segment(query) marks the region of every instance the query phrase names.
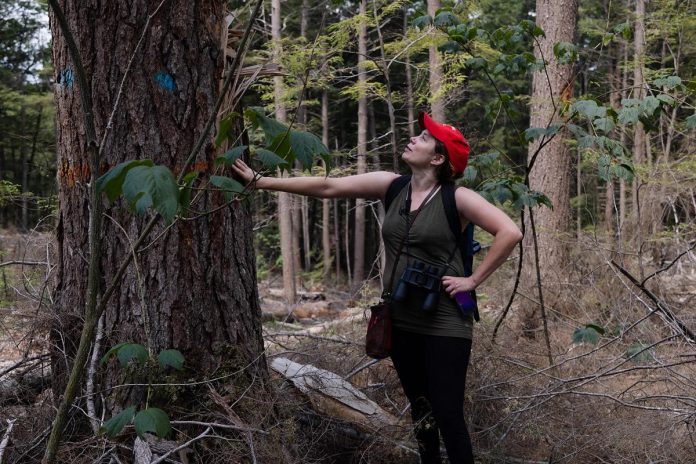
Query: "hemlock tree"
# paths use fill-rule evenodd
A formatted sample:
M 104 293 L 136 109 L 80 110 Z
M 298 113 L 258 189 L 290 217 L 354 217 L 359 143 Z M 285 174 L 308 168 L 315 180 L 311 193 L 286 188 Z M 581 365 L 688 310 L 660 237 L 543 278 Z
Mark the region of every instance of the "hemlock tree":
M 220 0 L 151 2 L 144 0 L 99 3 L 88 7 L 76 0 L 62 0 L 61 4 L 83 60 L 91 91 L 97 141 L 104 140 L 100 169 L 102 173 L 126 160 L 148 159 L 170 168 L 177 176 L 213 111 L 220 88 L 224 55 L 222 47 L 225 2 Z M 144 344 L 153 354 L 172 347 L 182 352 L 189 367 L 198 375 L 247 367 L 247 374 L 263 379 L 266 375 L 257 293 L 250 213 L 241 201 L 222 208 L 224 198 L 218 191 L 198 190 L 188 219 L 175 221 L 169 228 L 161 221 L 149 235 L 149 241 L 128 270 L 104 312 L 102 351 L 123 341 Z M 86 301 L 88 261 L 88 183 L 90 176 L 86 138 L 77 72 L 64 36 L 51 12 L 57 122 L 59 209 L 57 236 L 59 253 L 57 285 L 55 292 L 55 321 L 51 333 L 53 374 L 56 397 L 61 394 L 80 335 Z M 153 214 L 134 215 L 120 199 L 110 205 L 102 195 L 104 209 L 101 246 L 100 288 L 102 292 L 110 283 L 125 256 L 132 252 L 132 242 Z M 194 169 L 205 179 L 212 172 L 216 155 L 212 133 L 199 153 Z M 97 378 L 99 390 L 118 383 L 118 370 L 113 367 Z M 120 398 L 107 398 L 107 402 L 143 397 L 143 389 L 125 390 Z M 142 30 L 159 4 L 161 9 L 152 17 L 141 47 L 133 54 Z M 119 86 L 132 56 L 133 62 L 122 91 Z M 121 101 L 111 123 L 109 119 L 118 96 Z M 157 181 L 144 175 L 143 183 Z
M 534 209 L 535 221 L 542 258 L 539 264 L 544 277 L 556 274 L 563 269 L 567 262 L 568 250 L 562 242 L 554 237 L 569 230 L 571 218 L 570 202 L 571 156 L 567 143 L 568 133 L 563 129 L 540 152 L 530 173 L 530 189 L 544 193 L 552 201 L 553 209 L 542 207 Z M 577 18 L 577 0 L 562 0 L 556 1 L 536 0 L 536 23 L 545 33 L 545 37 L 539 37 L 539 47 L 535 50 L 537 58 L 547 60 L 547 69 L 535 72 L 533 76 L 530 115 L 530 127 L 535 128 L 547 126 L 552 119 L 559 119 L 559 111 L 562 101 L 569 101 L 572 91 L 572 63 L 562 63 L 560 59 L 555 58 L 554 48 L 558 43 L 572 44 L 575 37 Z M 537 151 L 540 139 L 529 145 L 529 157 Z M 531 241 L 527 237 L 525 243 L 531 249 Z

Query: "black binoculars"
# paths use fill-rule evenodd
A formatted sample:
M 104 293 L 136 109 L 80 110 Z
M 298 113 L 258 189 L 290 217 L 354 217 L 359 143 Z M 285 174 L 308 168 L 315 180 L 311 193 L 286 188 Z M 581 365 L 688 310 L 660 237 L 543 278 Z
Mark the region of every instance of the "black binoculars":
M 409 297 L 422 299 L 421 309 L 426 312 L 434 311 L 438 305 L 440 292 L 442 269 L 436 266 L 426 266 L 426 264 L 420 261 L 414 261 L 411 265 L 407 265 L 392 295 L 393 300 L 399 302 L 405 302 Z

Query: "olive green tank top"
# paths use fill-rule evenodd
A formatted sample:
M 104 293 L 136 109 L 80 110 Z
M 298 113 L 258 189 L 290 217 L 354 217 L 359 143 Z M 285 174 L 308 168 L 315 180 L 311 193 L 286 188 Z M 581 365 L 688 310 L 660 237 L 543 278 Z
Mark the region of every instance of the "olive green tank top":
M 442 192 L 440 188 L 423 207 L 410 230 L 407 243 L 403 247 L 401 255 L 396 264 L 396 271 L 392 290 L 388 289 L 393 293 L 405 268 L 416 260 L 424 262 L 427 266 L 434 265 L 442 269 L 447 268 L 443 275 L 464 276 L 464 268 L 460 250 L 456 250 L 449 264 L 446 264 L 457 243 L 448 223 L 441 196 Z M 413 291 L 409 288 L 406 300 L 402 302 L 393 301 L 391 306 L 393 325 L 402 330 L 429 335 L 457 337 L 471 339 L 473 334 L 473 317 L 461 313 L 454 299 L 441 289 L 437 308 L 429 313 L 421 309 L 423 299 L 419 291 Z M 384 285 L 388 286 L 398 249 L 407 228 L 407 220 L 404 208 L 409 186 L 401 190 L 390 206 L 383 223 L 382 230 L 386 253 L 386 266 L 384 274 Z M 415 211 L 410 213 L 410 219 L 414 217 Z

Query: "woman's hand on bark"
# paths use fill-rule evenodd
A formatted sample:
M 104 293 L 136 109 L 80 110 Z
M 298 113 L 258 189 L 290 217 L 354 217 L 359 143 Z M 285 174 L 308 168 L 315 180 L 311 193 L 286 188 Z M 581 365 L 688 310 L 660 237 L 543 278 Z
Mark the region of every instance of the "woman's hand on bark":
M 261 176 L 256 172 L 249 167 L 245 162 L 240 159 L 236 159 L 232 166 L 233 172 L 242 180 L 244 185 L 247 186 L 254 187 L 253 182 L 259 180 Z
M 467 277 L 443 276 L 441 280 L 442 286 L 445 291 L 452 297 L 456 294 L 460 292 L 464 292 L 474 290 L 477 285 L 473 278 Z

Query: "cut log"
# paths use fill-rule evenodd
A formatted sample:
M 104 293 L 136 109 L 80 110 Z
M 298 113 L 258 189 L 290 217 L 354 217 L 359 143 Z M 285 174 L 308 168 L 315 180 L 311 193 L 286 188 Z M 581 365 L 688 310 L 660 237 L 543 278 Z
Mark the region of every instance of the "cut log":
M 296 388 L 309 398 L 314 409 L 320 414 L 351 423 L 364 430 L 370 432 L 396 426 L 398 422 L 397 418 L 382 408 L 349 382 L 345 381 L 337 373 L 318 368 L 312 365 L 297 363 L 286 358 L 275 358 L 271 364 L 271 368 L 291 381 Z
M 325 294 L 320 292 L 297 291 L 298 301 L 322 301 L 326 300 Z M 281 288 L 268 288 L 267 290 L 268 294 L 274 297 L 279 298 L 284 298 L 284 290 Z
M 38 394 L 51 385 L 51 371 L 50 367 L 44 367 L 36 366 L 21 374 L 4 376 L 0 381 L 0 405 L 4 406 L 15 404 L 32 404 Z

